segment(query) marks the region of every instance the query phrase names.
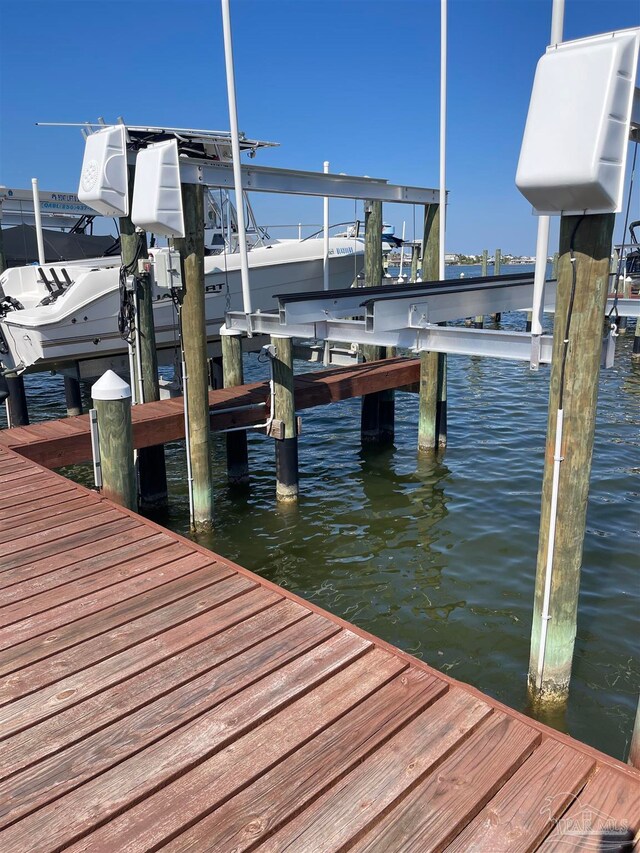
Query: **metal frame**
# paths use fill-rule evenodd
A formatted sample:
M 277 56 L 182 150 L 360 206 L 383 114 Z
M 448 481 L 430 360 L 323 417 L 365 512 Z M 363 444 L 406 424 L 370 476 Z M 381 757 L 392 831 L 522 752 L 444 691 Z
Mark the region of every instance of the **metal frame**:
M 440 192 L 435 189 L 389 184 L 387 180 L 357 176 L 299 170 L 284 169 L 251 165 L 242 165 L 242 190 L 250 191 L 339 198 L 425 205 L 439 202 Z M 180 161 L 180 177 L 183 182 L 230 189 L 234 189 L 233 169 L 231 164 L 212 162 L 189 157 Z
M 486 329 L 478 329 L 455 326 L 426 325 L 420 328 L 406 328 L 374 333 L 367 331 L 363 320 L 335 319 L 304 323 L 281 325 L 278 313 L 258 312 L 250 315 L 249 321 L 244 312 L 237 311 L 226 314 L 226 328 L 247 332 L 250 321 L 252 330 L 256 333 L 297 338 L 389 346 L 412 350 L 416 352 L 430 351 L 454 354 L 482 356 L 531 362 L 531 333 Z M 540 338 L 540 363 L 551 363 L 553 336 L 543 334 Z

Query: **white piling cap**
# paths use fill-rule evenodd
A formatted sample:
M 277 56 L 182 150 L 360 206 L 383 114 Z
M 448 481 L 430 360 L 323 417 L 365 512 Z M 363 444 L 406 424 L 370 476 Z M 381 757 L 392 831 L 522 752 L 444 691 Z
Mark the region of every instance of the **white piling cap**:
M 107 370 L 97 382 L 91 387 L 91 395 L 93 400 L 104 401 L 126 399 L 131 397 L 131 387 L 112 370 Z

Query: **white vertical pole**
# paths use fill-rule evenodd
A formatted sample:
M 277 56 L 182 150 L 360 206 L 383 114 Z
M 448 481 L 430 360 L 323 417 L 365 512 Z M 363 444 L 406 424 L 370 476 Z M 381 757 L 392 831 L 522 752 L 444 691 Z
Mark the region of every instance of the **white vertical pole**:
M 329 291 L 329 197 L 324 197 L 323 206 L 324 217 L 323 228 L 324 244 L 323 265 L 323 290 Z M 324 168 L 323 170 L 325 174 L 329 172 L 329 161 L 324 161 Z
M 442 281 L 445 277 L 445 242 L 446 220 L 446 128 L 447 64 L 447 0 L 441 0 L 441 60 L 440 93 L 440 182 L 439 186 L 440 200 L 439 266 L 439 277 Z
M 298 223 L 298 240 L 301 241 L 302 241 L 302 223 Z
M 39 195 L 38 182 L 38 178 L 32 178 L 32 186 L 37 242 L 38 256 L 39 264 L 42 265 L 46 263 L 42 228 L 40 202 Z
M 542 215 L 538 217 L 538 224 L 534 281 L 531 329 L 532 335 L 537 336 L 542 335 L 542 323 L 544 307 L 544 291 L 546 276 L 549 238 L 550 224 L 550 217 Z M 556 44 L 561 43 L 563 39 L 564 10 L 565 0 L 553 0 L 550 44 Z
M 252 310 L 249 280 L 249 272 L 243 197 L 239 140 L 232 41 L 229 0 L 221 0 L 222 9 L 225 61 L 232 150 L 233 168 L 240 256 L 243 303 L 244 314 L 250 314 Z

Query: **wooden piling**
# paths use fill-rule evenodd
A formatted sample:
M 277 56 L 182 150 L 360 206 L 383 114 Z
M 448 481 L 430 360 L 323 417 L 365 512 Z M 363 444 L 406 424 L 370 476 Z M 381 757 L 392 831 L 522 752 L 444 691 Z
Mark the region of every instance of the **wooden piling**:
M 488 274 L 488 250 L 484 248 L 482 252 L 481 267 L 481 275 L 485 278 Z
M 249 484 L 249 476 L 247 434 L 245 429 L 226 433 L 227 471 L 229 485 L 237 486 Z M 221 335 L 223 384 L 224 388 L 239 386 L 244 384 L 243 370 L 242 339 L 241 334 L 225 332 Z
M 640 317 L 636 321 L 635 331 L 633 345 L 632 354 L 631 358 L 635 361 L 640 360 Z
M 411 264 L 410 275 L 410 280 L 413 284 L 417 281 L 418 275 L 418 268 L 420 253 L 420 246 L 415 242 L 412 246 Z
M 553 256 L 552 265 L 552 271 L 551 278 L 555 280 L 556 278 L 557 280 L 559 253 L 555 252 Z
M 608 287 L 609 264 L 614 218 L 613 213 L 587 216 L 562 216 L 560 230 L 560 251 L 550 387 L 548 422 L 529 672 L 529 692 L 534 707 L 565 703 L 568 693 L 575 637 L 580 574 L 594 434 L 602 335 Z M 559 408 L 563 411 L 562 441 L 556 458 L 556 434 Z M 548 612 L 544 612 L 545 590 L 550 591 Z M 552 495 L 557 478 L 557 503 Z M 570 261 L 572 241 L 575 262 Z M 570 341 L 565 349 L 566 336 Z M 550 549 L 552 531 L 554 538 Z
M 365 241 L 364 280 L 365 286 L 379 286 L 382 282 L 382 203 L 378 201 L 367 201 L 365 205 Z M 361 407 L 361 443 L 366 444 L 373 444 L 380 443 L 383 439 L 380 421 L 380 412 L 382 392 L 378 392 L 363 396 Z M 382 347 L 370 345 L 365 345 L 361 347 L 365 362 L 375 361 L 384 357 L 384 351 Z M 389 416 L 389 398 L 385 403 L 387 420 Z M 394 392 L 383 392 L 387 394 Z
M 13 373 L 7 373 L 6 378 L 9 394 L 6 402 L 7 406 L 8 424 L 11 427 L 27 426 L 30 422 L 27 403 L 23 376 Z
M 494 275 L 501 275 L 501 263 L 502 257 L 500 248 L 495 250 L 494 267 Z M 494 322 L 500 322 L 501 318 L 501 312 L 497 312 L 490 315 Z
M 136 319 L 139 329 L 142 398 L 138 401 L 144 403 L 156 402 L 160 400 L 157 356 L 150 275 L 139 275 L 136 259 L 148 259 L 147 241 L 145 232 L 136 232 L 136 228 L 129 216 L 119 218 L 122 264 L 133 270 L 136 280 L 136 292 L 138 304 L 138 315 Z M 163 444 L 139 450 L 138 456 L 138 484 L 140 508 L 144 510 L 156 510 L 166 507 L 168 500 L 165 454 Z M 129 190 L 131 207 L 135 174 L 135 166 L 129 166 Z
M 182 184 L 182 195 L 186 238 L 175 238 L 174 245 L 182 259 L 184 292 L 181 313 L 182 333 L 186 370 L 186 398 L 189 415 L 189 442 L 193 488 L 193 526 L 196 531 L 209 529 L 212 525 L 213 509 L 213 495 L 210 459 L 207 352 L 204 282 L 204 190 L 202 185 Z
M 446 354 L 425 352 L 420 354 L 418 447 L 419 451 L 433 452 L 437 448 L 446 446 L 447 421 L 446 400 Z M 428 205 L 425 210 L 425 217 L 423 243 L 423 280 L 428 281 L 438 280 L 439 276 L 438 256 L 440 221 L 439 205 Z
M 107 498 L 131 510 L 137 510 L 137 489 L 133 450 L 131 411 L 131 387 L 113 372 L 109 370 L 92 387 L 91 392 L 97 415 L 102 477 L 102 494 Z
M 77 416 L 82 414 L 82 393 L 80 383 L 77 377 L 65 375 L 64 379 L 65 401 L 66 403 L 67 417 Z
M 276 350 L 272 365 L 274 384 L 274 426 L 278 426 L 282 437 L 275 437 L 276 477 L 276 498 L 283 503 L 297 501 L 299 488 L 297 431 L 296 426 L 292 342 L 290 338 L 272 337 L 271 341 Z

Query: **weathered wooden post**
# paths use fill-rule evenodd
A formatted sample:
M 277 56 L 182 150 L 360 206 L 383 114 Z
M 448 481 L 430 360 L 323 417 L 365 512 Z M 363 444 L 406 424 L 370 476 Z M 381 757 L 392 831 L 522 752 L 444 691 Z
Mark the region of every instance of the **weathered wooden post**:
M 6 401 L 7 406 L 8 424 L 11 427 L 27 426 L 30 423 L 23 376 L 15 373 L 8 373 L 5 378 L 7 383 L 9 395 Z
M 636 361 L 640 360 L 640 317 L 636 321 L 635 331 L 633 344 L 632 355 L 632 360 Z
M 576 629 L 578 595 L 593 444 L 602 336 L 608 287 L 610 251 L 614 220 L 613 213 L 584 216 L 562 216 L 560 228 L 560 251 L 550 386 L 548 423 L 529 672 L 529 692 L 534 707 L 566 702 L 568 693 Z
M 634 767 L 640 770 L 640 700 L 639 700 L 635 718 L 635 722 L 631 739 L 630 749 L 628 763 Z
M 411 264 L 410 275 L 410 280 L 413 284 L 417 281 L 418 275 L 418 267 L 420 252 L 420 247 L 418 243 L 414 242 L 412 246 Z
M 91 394 L 97 415 L 102 481 L 101 491 L 105 497 L 132 510 L 137 510 L 137 494 L 136 475 L 134 461 L 131 416 L 131 390 L 129 385 L 109 369 L 92 387 Z
M 420 356 L 420 372 L 418 446 L 419 451 L 433 452 L 437 448 L 446 446 L 447 419 L 446 414 L 446 354 L 441 353 L 423 352 Z M 439 275 L 438 260 L 440 220 L 440 205 L 433 204 L 426 207 L 423 244 L 423 280 L 428 281 L 438 280 Z
M 501 275 L 501 263 L 502 257 L 500 248 L 495 250 L 494 267 L 494 275 Z M 492 319 L 496 322 L 500 322 L 501 318 L 501 312 L 496 312 L 491 315 Z
M 65 398 L 67 414 L 68 417 L 82 415 L 82 395 L 80 383 L 78 378 L 73 376 L 65 375 L 64 380 Z
M 221 333 L 223 383 L 224 389 L 244 384 L 243 371 L 242 340 L 241 334 L 224 329 Z M 226 433 L 227 468 L 228 480 L 231 485 L 246 485 L 249 481 L 248 449 L 246 429 Z
M 488 250 L 484 248 L 482 253 L 481 268 L 481 276 L 487 276 L 488 272 Z M 484 322 L 484 315 L 476 315 L 473 322 L 473 328 L 483 328 Z
M 555 280 L 556 278 L 557 280 L 559 253 L 555 252 L 553 256 L 552 263 L 552 271 L 551 278 Z
M 192 524 L 196 531 L 209 529 L 212 525 L 213 509 L 213 494 L 210 461 L 210 445 L 207 352 L 204 282 L 204 190 L 202 185 L 182 184 L 182 199 L 184 214 L 185 238 L 176 238 L 173 244 L 180 254 L 183 267 L 183 282 L 184 292 L 181 310 L 181 327 L 186 373 L 184 377 L 186 405 L 189 416 L 188 445 L 191 463 L 191 473 L 193 488 Z
M 148 259 L 148 251 L 146 233 L 137 230 L 130 216 L 119 218 L 121 254 L 121 262 L 135 278 L 137 305 L 137 313 L 136 322 L 139 326 L 139 333 L 136 344 L 140 346 L 141 382 L 142 393 L 139 402 L 144 403 L 157 402 L 160 398 L 151 283 L 149 275 L 139 275 L 136 261 Z M 166 506 L 168 499 L 164 445 L 149 446 L 138 450 L 138 480 L 140 508 L 144 510 L 156 510 Z M 135 175 L 135 166 L 129 166 L 129 179 L 130 207 L 131 210 Z M 131 383 L 136 380 L 131 376 Z
M 365 241 L 364 282 L 367 287 L 381 286 L 382 280 L 382 203 L 378 201 L 367 201 L 365 205 Z M 380 443 L 382 437 L 380 419 L 381 391 L 370 394 L 363 395 L 361 406 L 361 443 L 366 444 Z M 362 350 L 364 361 L 369 362 L 383 358 L 383 350 L 380 346 L 368 345 L 363 345 Z
M 292 342 L 290 338 L 272 337 L 271 342 L 275 349 L 275 355 L 272 360 L 274 388 L 274 422 L 278 422 L 281 437 L 275 437 L 276 473 L 276 499 L 283 502 L 292 502 L 297 500 L 299 490 L 297 428 L 295 411 L 293 357 Z

